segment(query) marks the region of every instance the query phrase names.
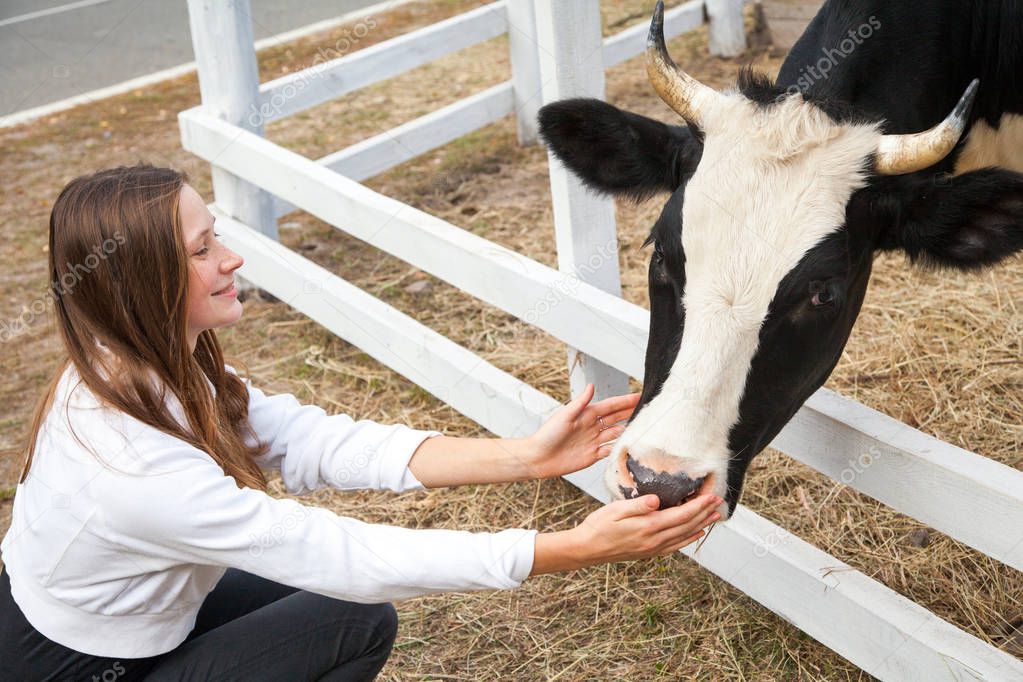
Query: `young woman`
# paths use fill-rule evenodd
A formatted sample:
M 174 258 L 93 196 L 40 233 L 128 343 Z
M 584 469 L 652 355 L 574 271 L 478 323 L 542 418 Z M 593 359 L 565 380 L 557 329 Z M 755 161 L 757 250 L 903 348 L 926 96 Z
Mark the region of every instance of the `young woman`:
M 110 169 L 72 181 L 60 194 L 50 216 L 49 271 L 59 330 L 68 355 L 37 408 L 14 501 L 12 524 L 2 543 L 4 567 L 0 575 L 0 659 L 10 680 L 372 680 L 388 657 L 398 624 L 390 600 L 443 591 L 513 588 L 532 575 L 670 553 L 700 537 L 721 500 L 705 494 L 680 507 L 659 511 L 654 495 L 608 504 L 571 530 L 549 533 L 515 529 L 490 534 L 371 525 L 266 493 L 265 469 L 279 471 L 288 492 L 295 495 L 325 486 L 399 490 L 550 477 L 584 468 L 607 454 L 637 396 L 622 396 L 590 404 L 592 387 L 554 414 L 534 435 L 523 439 L 465 439 L 330 415 L 289 395 L 266 396 L 225 365 L 214 329 L 235 322 L 242 313 L 232 279 L 243 260 L 217 240 L 211 215 L 199 195 L 173 170 L 141 165 Z

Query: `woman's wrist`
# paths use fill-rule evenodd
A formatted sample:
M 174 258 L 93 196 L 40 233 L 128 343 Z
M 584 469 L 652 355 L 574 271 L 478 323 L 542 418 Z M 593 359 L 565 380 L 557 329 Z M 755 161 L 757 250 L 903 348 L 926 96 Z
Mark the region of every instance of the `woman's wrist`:
M 504 454 L 506 462 L 505 469 L 510 472 L 510 480 L 517 481 L 526 481 L 540 478 L 537 463 L 537 449 L 529 436 L 521 438 L 508 438 L 496 440 L 496 445 Z
M 563 531 L 537 533 L 535 537 L 533 566 L 529 576 L 574 570 L 588 566 L 594 563 L 586 550 L 585 543 L 580 540 L 578 527 Z

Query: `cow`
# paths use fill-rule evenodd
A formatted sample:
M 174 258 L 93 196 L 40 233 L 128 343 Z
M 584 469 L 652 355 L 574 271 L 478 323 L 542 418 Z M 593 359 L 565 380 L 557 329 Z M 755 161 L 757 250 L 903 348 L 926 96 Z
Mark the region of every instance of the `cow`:
M 863 302 L 876 253 L 901 250 L 918 266 L 974 271 L 998 263 L 1023 247 L 1023 0 L 903 2 L 892 0 L 831 0 L 825 3 L 787 56 L 775 81 L 744 67 L 735 86 L 721 93 L 700 83 L 674 64 L 664 44 L 662 2 L 655 8 L 646 49 L 647 73 L 656 92 L 683 120 L 673 126 L 588 98 L 549 103 L 538 113 L 542 138 L 554 156 L 595 192 L 639 201 L 666 192 L 669 196 L 645 243 L 653 247 L 648 270 L 650 323 L 641 401 L 611 453 L 605 480 L 615 498 L 657 493 L 663 506 L 676 505 L 702 491 L 721 495 L 724 520 L 734 512 L 751 458 L 765 448 L 836 366 Z

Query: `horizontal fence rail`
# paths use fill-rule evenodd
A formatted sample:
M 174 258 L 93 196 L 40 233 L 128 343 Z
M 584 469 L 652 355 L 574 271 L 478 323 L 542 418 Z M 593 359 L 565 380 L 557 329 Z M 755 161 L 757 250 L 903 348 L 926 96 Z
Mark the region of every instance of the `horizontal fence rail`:
M 609 68 L 627 60 L 645 51 L 649 24 L 645 22 L 641 22 L 605 40 L 603 47 L 603 57 L 605 68 Z M 704 21 L 704 3 L 700 0 L 694 0 L 665 11 L 663 18 L 663 31 L 667 40 L 700 27 Z
M 264 123 L 283 118 L 428 63 L 438 58 L 499 36 L 507 32 L 507 14 L 503 1 L 489 4 L 474 10 L 337 58 L 259 85 L 259 107 Z
M 649 312 L 419 210 L 385 196 L 253 134 L 192 109 L 180 115 L 184 148 L 291 202 L 332 225 L 538 327 L 562 341 L 636 378 L 642 377 Z M 778 449 L 829 475 L 840 477 L 851 459 L 870 454 L 871 462 L 847 484 L 1016 569 L 1023 570 L 1023 472 L 934 439 L 898 421 L 822 389 L 810 399 L 774 443 Z
M 321 165 L 356 181 L 360 181 L 378 174 L 501 119 L 513 111 L 514 97 L 511 81 L 507 81 L 471 96 L 317 160 Z M 295 206 L 278 198 L 275 202 L 275 214 L 279 217 L 295 210 Z
M 940 619 L 931 612 L 740 505 L 728 523 L 717 525 L 703 544 L 684 548 L 683 553 L 876 677 L 901 681 L 912 675 L 926 679 L 976 679 L 1007 680 L 1023 674 L 1023 663 Z M 225 243 L 246 259 L 241 274 L 334 333 L 407 378 L 497 435 L 511 438 L 532 432 L 560 403 L 286 247 L 234 221 L 211 205 Z M 601 479 L 602 463 L 566 478 L 591 495 L 606 502 L 608 495 Z

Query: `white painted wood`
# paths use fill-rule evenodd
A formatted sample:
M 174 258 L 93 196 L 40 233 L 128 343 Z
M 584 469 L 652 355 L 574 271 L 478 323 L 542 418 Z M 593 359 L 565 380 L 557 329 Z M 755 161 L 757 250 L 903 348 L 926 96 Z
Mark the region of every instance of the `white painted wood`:
M 580 180 L 549 153 L 550 180 L 559 268 L 567 277 L 585 282 L 616 296 L 621 294 L 614 202 L 611 198 L 598 196 L 586 189 Z M 543 102 L 547 103 L 571 97 L 587 97 L 604 98 L 604 69 L 599 3 L 595 0 L 574 2 L 538 2 L 535 6 L 539 63 Z M 587 383 L 594 383 L 598 397 L 625 393 L 628 388 L 628 376 L 605 363 L 574 348 L 567 352 L 572 393 L 579 393 Z
M 190 26 L 203 106 L 218 117 L 259 135 L 263 132 L 261 122 L 250 120 L 250 112 L 258 100 L 258 77 L 249 0 L 188 0 Z M 212 175 L 214 194 L 217 202 L 232 215 L 273 238 L 277 238 L 277 226 L 272 197 L 267 193 L 213 164 Z
M 620 32 L 604 41 L 603 58 L 605 68 L 609 68 L 627 60 L 645 51 L 647 35 L 649 30 L 649 21 L 639 23 Z M 679 6 L 665 10 L 663 27 L 666 41 L 702 26 L 704 19 L 704 0 L 692 0 Z
M 587 354 L 641 379 L 648 321 L 647 311 L 424 213 L 376 193 L 309 160 L 212 117 L 197 108 L 180 114 L 184 147 L 204 158 L 216 158 L 218 163 L 309 211 L 318 217 L 538 327 Z M 881 452 L 849 485 L 1006 564 L 1023 570 L 1018 542 L 1023 523 L 1023 472 L 937 441 L 900 422 L 852 403 L 828 399 L 824 388 L 812 397 L 775 441 L 774 446 L 839 479 L 850 458 L 857 460 L 862 453 Z
M 646 333 L 647 311 L 619 298 L 608 295 L 589 284 L 538 263 L 518 253 L 470 233 L 443 220 L 385 196 L 278 145 L 229 125 L 195 108 L 178 114 L 184 148 L 235 172 L 328 223 L 427 272 L 562 339 L 582 340 L 590 353 L 605 363 L 624 362 L 641 374 Z
M 712 55 L 726 57 L 736 57 L 746 49 L 746 40 L 743 13 L 743 0 L 706 0 L 706 7 L 709 20 L 709 50 Z
M 740 505 L 732 519 L 715 527 L 706 543 L 697 551 L 691 545 L 682 552 L 876 678 L 893 681 L 986 680 L 1023 680 L 1023 662 L 942 620 L 933 613 Z
M 685 554 L 875 676 L 885 680 L 1010 679 L 1023 674 L 1023 663 L 946 623 L 923 608 L 741 506 L 729 523 L 717 525 L 697 552 L 693 546 L 683 550 Z M 481 358 L 306 259 L 225 216 L 212 206 L 225 243 L 245 258 L 244 273 L 274 295 L 427 390 L 498 435 L 510 437 L 530 434 L 559 403 L 488 363 Z M 606 502 L 607 491 L 599 481 L 583 490 Z
M 321 158 L 316 162 L 353 180 L 362 181 L 494 122 L 512 112 L 514 104 L 511 80 L 507 81 L 380 134 Z M 278 217 L 294 210 L 294 205 L 277 198 L 274 211 Z
M 397 75 L 446 55 L 499 36 L 508 29 L 504 0 L 450 18 L 446 20 L 262 84 L 259 88 L 259 115 L 263 123 L 276 120 L 336 98 L 352 91 Z
M 536 21 L 534 8 L 535 0 L 506 0 L 510 56 L 513 77 L 514 97 L 514 108 L 516 116 L 518 137 L 520 145 L 532 145 L 538 141 L 538 129 L 537 114 L 542 102 L 542 97 L 537 50 Z
M 772 446 L 828 476 L 864 492 L 878 500 L 930 526 L 943 531 L 1005 564 L 1023 572 L 1023 472 L 934 438 L 857 402 L 822 388 L 814 394 L 773 442 Z

